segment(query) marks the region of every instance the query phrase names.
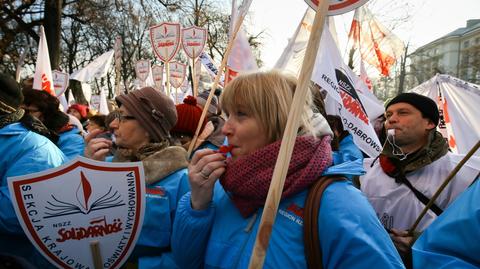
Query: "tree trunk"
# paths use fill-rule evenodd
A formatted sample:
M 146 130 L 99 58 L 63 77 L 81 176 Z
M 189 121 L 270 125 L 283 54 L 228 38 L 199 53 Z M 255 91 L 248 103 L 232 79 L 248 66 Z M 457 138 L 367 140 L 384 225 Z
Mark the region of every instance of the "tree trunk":
M 76 80 L 70 80 L 69 82 L 69 86 L 72 91 L 76 103 L 84 104 L 88 104 L 88 103 L 83 93 L 82 87 L 80 82 Z
M 46 0 L 45 2 L 44 25 L 46 38 L 49 51 L 50 62 L 52 70 L 58 69 L 60 62 L 60 55 L 61 51 L 60 47 L 61 33 L 62 0 Z
M 400 68 L 399 82 L 399 86 L 397 94 L 400 94 L 404 92 L 406 72 L 406 61 L 408 50 L 409 44 L 407 44 L 405 48 L 404 55 L 401 57 Z

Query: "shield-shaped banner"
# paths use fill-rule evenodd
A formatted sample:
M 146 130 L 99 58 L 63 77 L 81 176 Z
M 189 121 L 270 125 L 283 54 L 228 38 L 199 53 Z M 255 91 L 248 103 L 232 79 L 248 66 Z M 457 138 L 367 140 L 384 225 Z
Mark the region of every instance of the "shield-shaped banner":
M 331 0 L 329 1 L 328 14 L 329 16 L 342 14 L 350 11 L 365 4 L 369 0 Z M 316 10 L 317 7 L 319 3 L 319 0 L 305 0 L 305 1 L 312 9 Z
M 171 62 L 169 67 L 170 69 L 170 84 L 175 88 L 180 88 L 184 81 L 186 76 L 186 65 L 175 61 Z
M 100 95 L 91 95 L 90 102 L 90 103 L 89 107 L 94 109 L 95 111 L 99 111 L 101 98 L 100 99 Z
M 57 97 L 63 94 L 67 88 L 69 84 L 69 74 L 57 70 L 53 70 L 52 73 L 53 77 L 53 81 L 54 85 L 55 93 Z
M 165 22 L 151 27 L 150 28 L 150 40 L 155 53 L 160 60 L 164 62 L 169 62 L 175 56 L 179 49 L 181 33 L 180 28 L 180 24 L 178 23 Z
M 182 29 L 182 45 L 185 52 L 190 58 L 195 59 L 198 57 L 205 47 L 207 35 L 207 29 L 195 26 L 190 27 Z
M 141 163 L 110 163 L 94 161 L 82 157 L 78 157 L 67 164 L 38 173 L 8 179 L 10 195 L 17 217 L 25 233 L 38 251 L 53 264 L 60 268 L 95 268 L 91 248 L 94 243 L 100 248 L 100 258 L 103 263 L 101 268 L 119 268 L 127 259 L 134 247 L 139 235 L 143 221 L 145 202 L 145 194 L 144 171 Z
M 163 92 L 163 66 L 161 65 L 153 65 L 152 70 L 152 74 L 155 85 L 155 87 L 159 90 Z
M 138 60 L 136 63 L 136 70 L 135 68 L 136 73 L 136 77 L 143 82 L 146 80 L 150 72 L 150 68 L 151 68 L 149 60 Z

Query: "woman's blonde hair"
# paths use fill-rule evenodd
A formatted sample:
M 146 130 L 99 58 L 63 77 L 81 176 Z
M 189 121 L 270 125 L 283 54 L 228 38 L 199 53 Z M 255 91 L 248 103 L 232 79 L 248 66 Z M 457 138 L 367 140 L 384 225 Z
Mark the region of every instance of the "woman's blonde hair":
M 257 119 L 267 134 L 271 143 L 282 138 L 287 123 L 288 115 L 290 109 L 297 84 L 297 78 L 283 73 L 277 70 L 270 71 L 253 73 L 241 75 L 229 83 L 224 90 L 220 98 L 220 104 L 222 109 L 227 115 L 237 112 L 240 107 L 247 111 L 241 111 L 250 114 Z M 303 110 L 299 127 L 299 134 L 312 134 L 312 128 L 310 122 L 310 116 L 312 115 L 311 104 L 311 94 L 308 90 Z

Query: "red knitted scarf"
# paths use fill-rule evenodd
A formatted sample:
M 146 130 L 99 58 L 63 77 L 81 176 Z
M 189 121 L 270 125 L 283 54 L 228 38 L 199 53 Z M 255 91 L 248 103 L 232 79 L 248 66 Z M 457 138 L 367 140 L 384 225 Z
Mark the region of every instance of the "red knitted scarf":
M 247 217 L 264 205 L 267 195 L 281 143 L 281 141 L 277 141 L 262 148 L 247 156 L 239 158 L 234 161 L 228 158 L 226 171 L 220 179 L 220 182 L 229 194 L 233 202 L 243 216 Z M 330 137 L 326 136 L 320 139 L 309 136 L 302 136 L 296 138 L 295 144 L 288 170 L 281 199 L 291 196 L 300 192 L 311 186 L 321 175 L 324 170 L 332 164 L 332 153 L 330 145 Z

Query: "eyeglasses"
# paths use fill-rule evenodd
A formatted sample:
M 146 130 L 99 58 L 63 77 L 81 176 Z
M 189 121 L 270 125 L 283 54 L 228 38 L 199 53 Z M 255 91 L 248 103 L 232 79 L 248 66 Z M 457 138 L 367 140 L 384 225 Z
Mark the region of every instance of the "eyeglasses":
M 132 116 L 128 115 L 125 115 L 117 114 L 116 117 L 117 120 L 118 118 L 119 122 L 125 122 L 129 120 L 135 120 L 136 118 Z

